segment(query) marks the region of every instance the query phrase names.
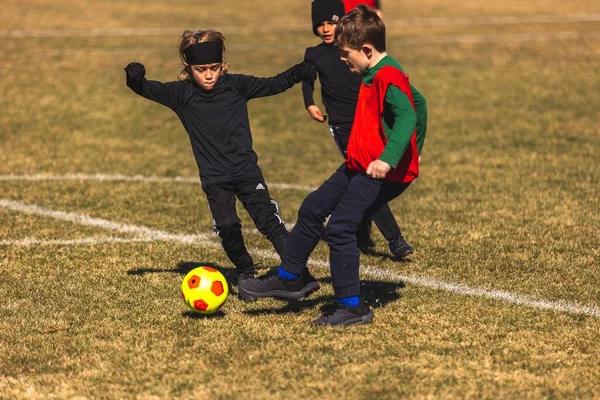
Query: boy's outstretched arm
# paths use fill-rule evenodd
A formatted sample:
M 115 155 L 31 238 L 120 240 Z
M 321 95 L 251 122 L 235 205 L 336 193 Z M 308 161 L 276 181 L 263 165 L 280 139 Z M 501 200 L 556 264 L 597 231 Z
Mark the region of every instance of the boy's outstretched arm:
M 273 77 L 267 78 L 260 78 L 244 75 L 238 75 L 240 87 L 247 99 L 262 97 L 278 94 L 292 87 L 293 85 L 302 81 L 312 81 L 316 80 L 316 70 L 308 63 L 302 62 Z
M 182 82 L 173 82 L 163 83 L 155 81 L 150 81 L 145 78 L 146 71 L 143 64 L 136 62 L 132 62 L 125 67 L 126 79 L 126 85 L 139 95 L 166 106 L 174 110 L 179 103 L 179 94 L 182 87 Z

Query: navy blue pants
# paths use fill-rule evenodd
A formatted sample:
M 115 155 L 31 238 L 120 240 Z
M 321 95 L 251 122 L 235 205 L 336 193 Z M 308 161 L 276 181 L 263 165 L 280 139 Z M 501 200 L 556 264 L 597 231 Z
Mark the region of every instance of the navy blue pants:
M 365 220 L 359 229 L 358 236 L 360 242 L 361 237 L 363 241 L 370 239 L 370 231 L 371 223 L 374 222 L 387 241 L 389 241 L 395 237 L 401 235 L 401 231 L 389 207 L 386 203 L 381 209 L 373 213 L 372 218 Z M 345 159 L 346 151 L 352 127 L 352 123 L 330 125 L 330 132 L 339 150 Z
M 331 215 L 326 230 L 327 242 L 330 248 L 330 264 L 333 287 L 337 298 L 360 296 L 359 263 L 360 254 L 357 244 L 356 234 L 362 221 L 370 217 L 383 206 L 401 194 L 409 185 L 388 182 L 371 178 L 366 175 L 348 170 L 345 164 L 342 164 L 335 173 L 316 190 L 307 196 L 299 209 L 297 222 L 288 238 L 287 246 L 282 261 L 282 269 L 299 276 L 306 267 L 310 255 L 319 241 L 323 224 L 327 216 Z

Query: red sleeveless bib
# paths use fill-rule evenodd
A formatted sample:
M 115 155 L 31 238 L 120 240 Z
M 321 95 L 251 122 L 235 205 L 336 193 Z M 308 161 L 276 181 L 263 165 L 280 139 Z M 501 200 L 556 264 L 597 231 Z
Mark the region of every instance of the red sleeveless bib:
M 346 164 L 350 170 L 358 172 L 365 172 L 371 162 L 380 157 L 388 140 L 385 134 L 382 120 L 385 95 L 390 85 L 396 86 L 407 95 L 414 110 L 414 103 L 408 77 L 405 73 L 392 66 L 384 66 L 377 72 L 371 85 L 367 86 L 363 83 L 361 84 L 354 121 L 347 149 Z M 418 165 L 418 150 L 416 142 L 416 129 L 412 134 L 409 145 L 399 162 L 386 176 L 384 180 L 394 182 L 407 183 L 417 178 L 419 172 Z

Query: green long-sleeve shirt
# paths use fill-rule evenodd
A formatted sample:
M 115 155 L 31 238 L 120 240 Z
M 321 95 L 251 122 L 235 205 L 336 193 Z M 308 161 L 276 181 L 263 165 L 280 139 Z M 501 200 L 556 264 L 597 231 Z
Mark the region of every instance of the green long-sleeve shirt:
M 387 91 L 385 96 L 383 117 L 382 119 L 385 133 L 388 141 L 379 159 L 395 167 L 406 150 L 408 146 L 414 130 L 416 129 L 417 133 L 417 145 L 419 154 L 421 154 L 426 134 L 427 126 L 427 103 L 425 97 L 411 84 L 411 89 L 415 109 L 413 109 L 409 99 L 398 87 L 390 86 Z M 373 67 L 365 71 L 363 78 L 363 84 L 370 85 L 379 69 L 385 66 L 392 66 L 404 71 L 400 64 L 390 56 L 388 54 Z

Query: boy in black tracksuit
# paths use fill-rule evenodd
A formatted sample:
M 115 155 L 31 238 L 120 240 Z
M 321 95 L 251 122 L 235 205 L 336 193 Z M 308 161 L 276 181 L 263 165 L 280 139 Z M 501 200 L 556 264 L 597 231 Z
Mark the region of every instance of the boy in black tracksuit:
M 279 94 L 304 79 L 315 79 L 316 75 L 310 64 L 301 63 L 271 78 L 260 78 L 237 74 L 227 74 L 228 65 L 224 59 L 224 38 L 220 32 L 208 30 L 195 32 L 185 31 L 180 39 L 180 54 L 184 67 L 179 76 L 179 81 L 163 83 L 146 79 L 144 65 L 133 62 L 126 67 L 127 84 L 135 93 L 172 109 L 180 119 L 189 135 L 194 156 L 199 168 L 202 188 L 206 195 L 214 221 L 214 229 L 221 239 L 223 248 L 234 265 L 241 271 L 240 280 L 255 274 L 254 263 L 245 246 L 242 236 L 240 220 L 236 212 L 236 197 L 241 201 L 256 225 L 257 229 L 270 240 L 279 255 L 283 254 L 289 233 L 278 212 L 277 203 L 271 198 L 261 170 L 257 164 L 257 156 L 252 147 L 252 140 L 248 116 L 247 103 L 250 99 Z
M 320 44 L 306 49 L 304 60 L 314 66 L 317 71 L 322 90 L 322 100 L 329 116 L 324 116 L 314 102 L 313 96 L 314 88 L 314 81 L 302 81 L 302 88 L 305 106 L 312 118 L 319 122 L 324 122 L 329 118 L 330 130 L 331 134 L 338 148 L 344 157 L 353 123 L 361 80 L 361 76 L 351 72 L 346 64 L 340 58 L 340 49 L 334 45 L 334 35 L 337 22 L 344 14 L 344 5 L 341 0 L 315 0 L 312 4 L 312 15 L 313 33 L 324 41 Z M 373 220 L 388 242 L 390 250 L 396 257 L 401 258 L 405 257 L 412 253 L 413 249 L 405 240 L 397 223 L 387 203 L 383 208 L 373 215 Z M 374 244 L 370 237 L 371 221 L 367 220 L 362 225 L 357 235 L 358 246 L 363 251 L 371 248 Z M 413 95 L 417 112 L 418 126 L 426 127 L 426 105 L 424 97 L 413 87 Z

